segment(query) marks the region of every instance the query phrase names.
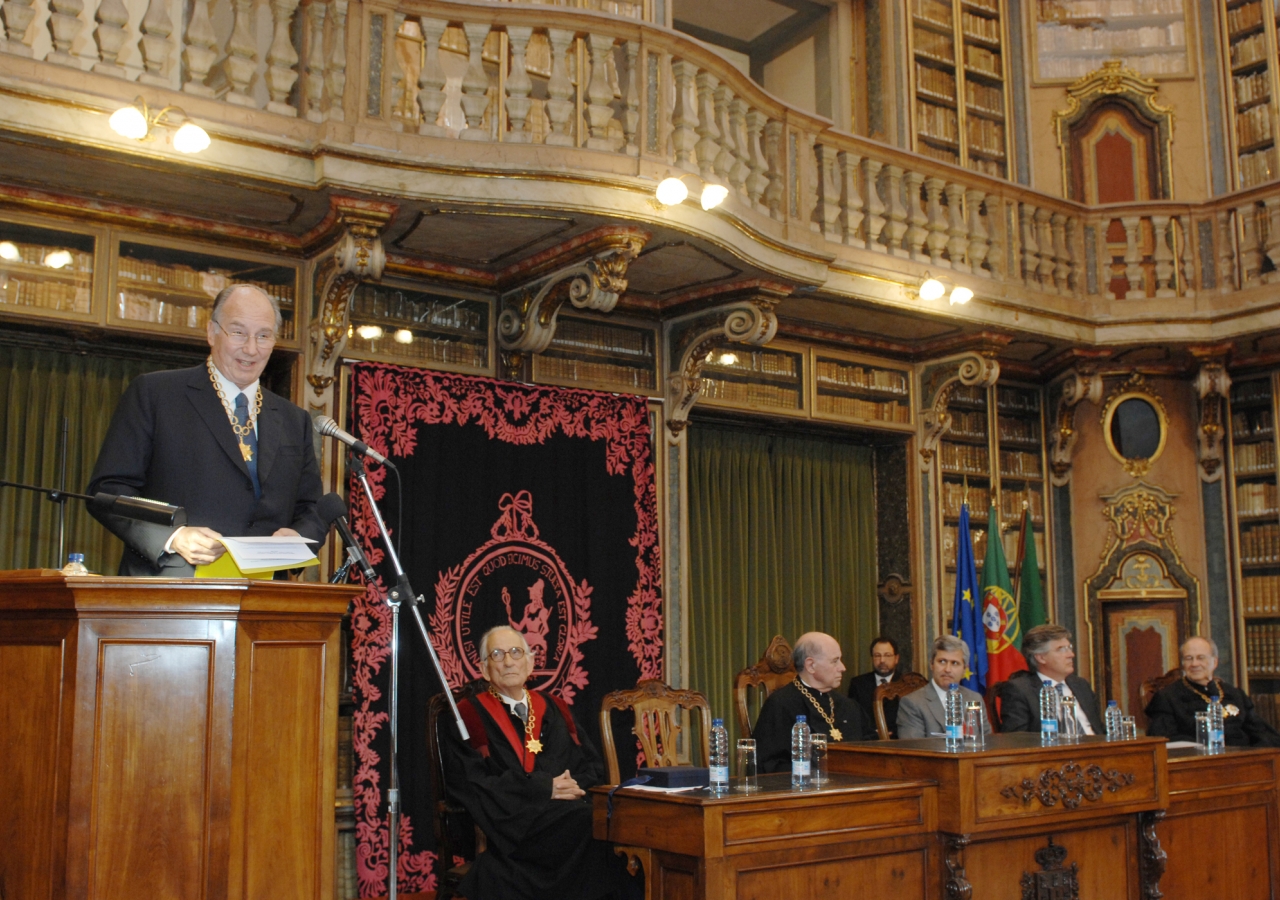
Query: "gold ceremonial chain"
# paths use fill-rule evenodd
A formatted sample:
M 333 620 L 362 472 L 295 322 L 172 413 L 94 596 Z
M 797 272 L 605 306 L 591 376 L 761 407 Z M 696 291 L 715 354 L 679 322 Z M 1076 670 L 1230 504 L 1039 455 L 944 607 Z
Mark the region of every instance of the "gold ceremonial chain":
M 1186 686 L 1208 704 L 1211 698 L 1202 692 L 1184 675 L 1182 680 Z M 1225 716 L 1237 715 L 1240 711 L 1234 704 L 1224 703 L 1223 710 Z M 1225 691 L 1222 683 L 1220 679 L 1215 677 L 1211 679 L 1217 689 L 1220 700 L 1225 700 Z
M 794 682 L 799 690 L 827 723 L 830 730 L 830 737 L 837 742 L 842 741 L 843 737 L 841 731 L 835 726 L 834 709 L 834 700 L 829 694 L 827 698 L 830 705 L 830 715 L 822 709 L 814 696 L 809 693 L 801 679 L 798 676 Z
M 238 417 L 229 409 L 230 405 L 215 373 L 215 369 L 211 356 L 207 360 L 207 367 L 213 387 L 228 416 L 237 440 L 244 461 L 248 462 L 252 460 L 253 456 L 252 450 L 245 441 L 246 437 L 253 433 L 254 423 L 262 407 L 262 391 L 260 382 L 257 390 L 255 402 L 249 413 L 248 423 L 244 425 L 240 424 Z
M 527 740 L 525 745 L 528 752 L 534 754 L 540 753 L 543 749 L 541 741 L 533 737 L 533 733 L 536 723 L 536 715 L 527 688 L 524 692 L 524 701 L 528 715 L 524 728 Z M 498 691 L 490 684 L 488 692 L 501 701 L 501 697 Z

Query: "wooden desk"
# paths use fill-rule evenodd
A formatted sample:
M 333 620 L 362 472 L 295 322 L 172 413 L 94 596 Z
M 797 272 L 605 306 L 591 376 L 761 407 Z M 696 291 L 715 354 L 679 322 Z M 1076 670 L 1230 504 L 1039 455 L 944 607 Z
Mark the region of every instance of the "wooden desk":
M 932 858 L 937 811 L 935 786 L 913 779 L 887 783 L 881 780 L 835 776 L 825 788 L 791 791 L 788 774 L 761 775 L 762 791 L 752 794 L 732 793 L 717 797 L 704 790 L 685 794 L 662 794 L 623 789 L 614 795 L 612 818 L 607 815 L 607 788 L 594 788 L 594 833 L 597 838 L 642 848 L 647 890 L 652 900 L 718 900 L 862 896 L 920 900 L 940 896 L 936 874 L 939 868 Z
M 1168 805 L 1167 764 L 1163 738 L 1109 743 L 1104 738 L 1088 737 L 1077 743 L 1042 746 L 1038 734 L 1010 734 L 991 736 L 981 751 L 946 752 L 944 739 L 838 744 L 830 746 L 831 771 L 890 779 L 931 780 L 938 785 L 939 856 L 947 895 L 995 900 L 1020 900 L 1026 878 L 1033 883 L 1065 879 L 1074 864 L 1080 896 L 1096 900 L 1141 900 L 1144 885 L 1157 886 L 1163 869 L 1155 828 L 1155 812 Z
M 271 581 L 65 577 L 55 571 L 0 572 L 0 854 L 0 886 L 12 900 L 123 900 L 148 896 L 168 900 L 328 900 L 334 893 L 334 797 L 340 620 L 356 588 Z
M 1277 771 L 1280 766 L 1280 750 L 1263 748 L 1227 748 L 1223 754 L 1209 755 L 1197 749 L 1181 748 L 1168 750 L 1170 804 L 1157 829 L 1161 842 L 1168 855 L 1168 867 L 1160 886 L 1167 898 L 1218 897 L 1234 900 L 1268 900 L 1280 896 L 1280 812 L 1278 808 Z

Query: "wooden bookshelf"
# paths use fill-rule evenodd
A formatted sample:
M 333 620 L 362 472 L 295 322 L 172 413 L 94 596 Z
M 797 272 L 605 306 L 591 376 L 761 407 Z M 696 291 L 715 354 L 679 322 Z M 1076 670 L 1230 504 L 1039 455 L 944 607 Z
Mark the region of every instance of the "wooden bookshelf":
M 1004 0 L 909 0 L 915 122 L 913 148 L 924 155 L 1002 178 L 1009 177 L 1010 136 L 1008 132 L 1007 65 L 1004 56 Z
M 93 303 L 98 238 L 94 233 L 39 226 L 20 221 L 0 222 L 0 312 L 88 320 L 95 318 L 96 310 Z
M 858 355 L 814 350 L 811 367 L 814 387 L 813 403 L 814 417 L 911 431 L 914 425 L 910 370 L 906 367 L 896 367 Z
M 392 279 L 377 283 L 363 283 L 357 287 L 352 297 L 347 345 L 343 352 L 348 357 L 472 373 L 493 374 L 492 319 L 492 300 L 487 297 L 463 295 L 436 289 L 426 291 L 402 285 Z
M 1230 87 L 1230 143 L 1235 164 L 1234 181 L 1236 187 L 1245 188 L 1270 181 L 1278 175 L 1275 136 L 1277 129 L 1277 45 L 1276 11 L 1269 0 L 1219 0 L 1219 14 L 1226 80 Z
M 790 347 L 779 342 L 771 343 L 768 348 L 753 349 L 727 342 L 713 349 L 702 369 L 703 385 L 699 402 L 714 406 L 742 408 L 774 414 L 795 415 L 809 415 L 805 386 L 806 370 L 806 350 L 801 347 Z
M 1160 79 L 1193 77 L 1191 49 L 1194 32 L 1187 16 L 1189 4 L 1184 0 L 1037 0 L 1027 5 L 1034 9 L 1033 51 L 1035 61 L 1034 78 L 1040 84 L 1068 83 L 1098 69 L 1108 60 L 1121 59 L 1124 65 L 1147 77 Z
M 555 336 L 547 350 L 533 357 L 533 380 L 538 383 L 549 383 L 654 396 L 658 394 L 658 342 L 656 326 L 640 323 L 623 323 L 615 316 L 595 318 L 562 315 L 558 316 Z

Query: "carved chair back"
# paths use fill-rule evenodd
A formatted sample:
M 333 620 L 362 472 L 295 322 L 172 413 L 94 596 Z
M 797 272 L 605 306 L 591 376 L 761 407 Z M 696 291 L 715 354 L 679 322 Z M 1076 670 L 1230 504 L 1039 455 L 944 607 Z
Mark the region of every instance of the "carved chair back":
M 1181 678 L 1182 674 L 1181 668 L 1175 668 L 1168 671 L 1163 675 L 1144 680 L 1140 687 L 1140 700 L 1144 710 L 1157 693 Z
M 706 697 L 698 691 L 672 689 L 657 678 L 638 681 L 636 689 L 613 691 L 605 697 L 600 712 L 601 735 L 611 785 L 620 783 L 620 769 L 612 725 L 612 710 L 633 711 L 635 723 L 631 731 L 639 739 L 646 766 L 685 766 L 694 764 L 691 751 L 692 736 L 681 734 L 686 730 L 681 718 L 687 723 L 695 713 L 699 720 L 701 761 L 704 766 L 709 758 L 710 707 Z M 681 717 L 676 711 L 681 710 L 687 714 Z
M 896 701 L 927 685 L 929 681 L 917 672 L 907 672 L 900 678 L 876 688 L 874 706 L 877 731 L 881 740 L 890 740 L 896 729 L 896 721 L 890 722 L 886 713 L 885 705 L 886 701 Z
M 759 661 L 736 674 L 733 688 L 739 735 L 746 738 L 752 734 L 751 699 L 750 694 L 754 688 L 756 696 L 755 708 L 758 709 L 772 692 L 792 682 L 797 674 L 792 661 L 792 648 L 788 641 L 780 635 L 775 635 Z

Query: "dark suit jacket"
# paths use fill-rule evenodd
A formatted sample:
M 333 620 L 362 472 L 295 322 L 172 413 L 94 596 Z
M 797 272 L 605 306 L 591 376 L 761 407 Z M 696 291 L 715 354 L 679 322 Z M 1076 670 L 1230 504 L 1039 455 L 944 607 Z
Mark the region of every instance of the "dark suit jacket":
M 314 450 L 312 422 L 306 411 L 264 389 L 263 406 L 258 419 L 258 473 L 263 495 L 255 500 L 252 481 L 224 409 L 203 364 L 193 368 L 145 374 L 131 382 L 114 415 L 90 481 L 88 491 L 140 496 L 182 506 L 187 510 L 189 525 L 209 527 L 226 536 L 268 536 L 281 527 L 291 527 L 307 538 L 323 541 L 326 531 L 314 510 L 322 491 Z M 127 545 L 118 571 L 123 575 L 190 576 L 195 569 L 177 554 L 164 554 L 163 547 L 175 529 L 94 512 L 95 516 Z
M 867 718 L 874 726 L 875 721 L 874 703 L 877 684 L 874 670 L 851 678 L 847 695 L 861 707 Z M 890 728 L 891 732 L 895 731 L 896 717 L 899 701 L 893 700 L 886 702 L 885 709 L 886 720 Z M 900 679 L 904 673 L 900 668 L 893 673 L 893 680 Z
M 1040 692 L 1043 682 L 1039 676 L 1029 671 L 1014 672 L 1000 690 L 1002 732 L 1040 732 Z M 1065 679 L 1096 735 L 1106 735 L 1106 729 L 1101 717 L 1096 696 L 1088 682 L 1079 676 L 1072 675 Z

